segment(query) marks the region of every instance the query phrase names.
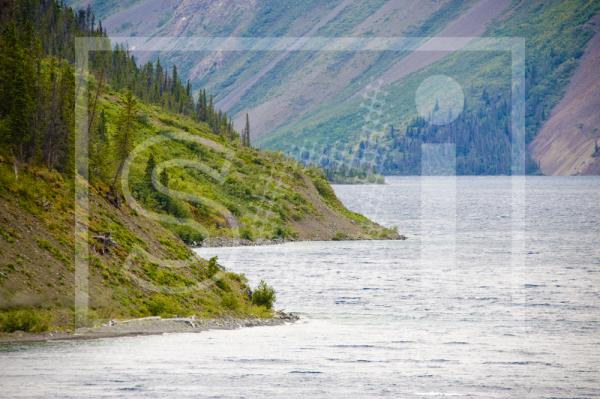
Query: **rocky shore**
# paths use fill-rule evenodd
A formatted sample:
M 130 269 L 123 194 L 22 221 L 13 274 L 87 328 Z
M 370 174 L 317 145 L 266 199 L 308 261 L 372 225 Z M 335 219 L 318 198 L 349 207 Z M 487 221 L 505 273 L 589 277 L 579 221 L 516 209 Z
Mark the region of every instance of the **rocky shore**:
M 292 240 L 279 238 L 279 239 L 268 240 L 268 239 L 259 238 L 255 240 L 250 240 L 242 238 L 218 237 L 211 237 L 197 243 L 194 243 L 193 247 L 224 247 L 247 246 L 277 245 L 292 241 Z
M 211 237 L 199 242 L 192 243 L 192 248 L 219 247 L 255 246 L 272 245 L 276 245 L 298 241 L 298 240 L 289 239 L 284 239 L 280 238 L 271 240 L 260 238 L 254 240 L 250 240 L 242 238 L 218 237 Z M 407 238 L 405 235 L 399 234 L 393 239 L 397 240 L 406 240 Z M 353 240 L 353 239 L 345 237 L 343 240 Z M 328 242 L 332 240 L 324 240 Z M 304 240 L 299 240 L 300 241 L 306 241 Z
M 297 321 L 299 317 L 292 313 L 277 311 L 272 318 L 241 318 L 225 317 L 213 319 L 199 319 L 193 316 L 172 318 L 150 317 L 126 320 L 112 320 L 99 326 L 80 328 L 75 333 L 61 332 L 49 332 L 37 334 L 18 332 L 0 335 L 0 343 L 21 342 L 33 342 L 57 340 L 89 339 L 115 337 L 143 335 L 152 335 L 168 333 L 193 333 L 211 330 L 230 330 L 244 327 L 271 326 L 280 325 Z

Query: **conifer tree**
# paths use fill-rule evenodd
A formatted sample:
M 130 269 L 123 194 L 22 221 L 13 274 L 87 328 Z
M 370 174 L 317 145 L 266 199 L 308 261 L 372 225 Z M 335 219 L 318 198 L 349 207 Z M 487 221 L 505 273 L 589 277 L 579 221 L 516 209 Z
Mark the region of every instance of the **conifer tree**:
M 151 153 L 148 160 L 146 165 L 145 172 L 146 181 L 150 184 L 151 184 L 152 180 L 152 174 L 156 166 L 156 162 L 153 154 Z
M 246 113 L 245 124 L 244 128 L 242 132 L 242 145 L 249 147 L 251 146 L 250 139 L 250 128 L 249 117 L 248 113 Z
M 124 101 L 123 107 L 121 110 L 119 118 L 119 127 L 115 133 L 115 152 L 118 164 L 114 178 L 110 189 L 115 197 L 117 193 L 116 189 L 119 177 L 120 177 L 126 160 L 132 147 L 132 138 L 136 115 L 137 117 L 137 103 L 131 91 L 127 91 Z

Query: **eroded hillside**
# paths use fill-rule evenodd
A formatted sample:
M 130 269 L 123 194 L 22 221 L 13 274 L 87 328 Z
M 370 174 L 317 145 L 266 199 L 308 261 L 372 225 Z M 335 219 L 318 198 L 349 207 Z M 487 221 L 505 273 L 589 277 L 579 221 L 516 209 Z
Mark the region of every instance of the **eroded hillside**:
M 600 18 L 596 17 L 590 24 L 594 29 L 596 33 L 585 48 L 585 52 L 564 96 L 554 109 L 549 119 L 531 144 L 532 155 L 539 164 L 541 171 L 547 175 L 573 175 L 600 174 L 600 152 L 597 147 L 600 143 L 600 36 L 599 30 Z

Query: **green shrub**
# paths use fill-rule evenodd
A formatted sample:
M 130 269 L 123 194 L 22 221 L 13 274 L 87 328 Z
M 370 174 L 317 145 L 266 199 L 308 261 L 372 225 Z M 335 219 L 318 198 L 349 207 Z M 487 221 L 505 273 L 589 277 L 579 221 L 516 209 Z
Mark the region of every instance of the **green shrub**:
M 276 294 L 274 289 L 265 282 L 261 280 L 259 284 L 252 294 L 252 302 L 254 305 L 267 307 L 267 309 L 272 309 L 273 305 L 276 300 Z
M 215 282 L 218 288 L 219 287 L 221 290 L 226 291 L 231 291 L 231 288 L 229 284 L 225 278 L 222 277 L 218 279 Z
M 193 228 L 186 225 L 177 225 L 173 226 L 166 226 L 177 234 L 186 244 L 191 245 L 197 244 L 203 241 L 205 238 L 204 233 L 200 232 Z
M 184 311 L 180 305 L 174 297 L 161 294 L 156 294 L 149 300 L 147 302 L 146 306 L 151 315 L 155 316 L 168 317 L 173 317 L 178 315 L 182 315 Z
M 250 229 L 248 228 L 242 228 L 240 231 L 240 236 L 241 238 L 246 240 L 253 241 L 253 235 Z
M 12 235 L 10 231 L 4 231 L 0 226 L 0 237 L 1 237 L 6 241 L 10 243 L 14 243 L 15 241 L 13 234 Z
M 212 278 L 220 269 L 217 263 L 218 258 L 216 256 L 209 259 L 207 266 L 207 274 L 209 278 Z
M 228 293 L 222 296 L 222 305 L 226 308 L 230 310 L 236 310 L 239 308 L 240 304 L 238 298 L 232 293 Z
M 36 333 L 47 331 L 49 327 L 49 317 L 45 312 L 33 309 L 18 309 L 14 310 L 10 310 L 0 313 L 0 331 L 9 332 L 22 331 Z
M 274 231 L 272 235 L 272 239 L 281 239 L 294 238 L 295 233 L 288 228 L 283 226 L 277 226 Z
M 332 239 L 334 241 L 341 241 L 346 240 L 349 238 L 347 234 L 343 232 L 339 231 L 337 231 Z

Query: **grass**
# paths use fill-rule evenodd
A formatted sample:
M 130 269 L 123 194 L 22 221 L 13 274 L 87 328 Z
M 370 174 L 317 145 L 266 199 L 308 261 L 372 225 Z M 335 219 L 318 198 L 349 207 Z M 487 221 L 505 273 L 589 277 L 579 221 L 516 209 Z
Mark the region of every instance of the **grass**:
M 235 317 L 270 317 L 271 313 L 263 307 L 252 303 L 250 289 L 244 276 L 224 271 L 215 257 L 209 260 L 198 259 L 172 232 L 134 212 L 125 205 L 118 209 L 108 203 L 102 195 L 102 190 L 90 186 L 90 235 L 110 231 L 117 244 L 105 254 L 98 252 L 90 240 L 89 265 L 90 307 L 85 325 L 91 325 L 101 320 L 150 316 L 196 315 L 200 317 L 230 316 Z M 3 293 L 0 309 L 0 330 L 6 332 L 20 331 L 41 332 L 49 329 L 72 330 L 74 318 L 72 309 L 74 272 L 70 256 L 73 252 L 73 205 L 72 183 L 35 168 L 24 168 L 16 181 L 9 164 L 0 163 L 0 207 L 9 210 L 10 218 L 0 218 L 0 230 L 4 233 L 0 239 L 3 261 L 0 265 L 0 283 Z M 164 293 L 145 289 L 132 276 L 162 289 L 192 288 L 188 293 Z M 18 295 L 22 298 L 24 292 L 34 306 L 23 308 L 10 300 Z M 190 259 L 174 269 L 167 267 L 160 260 L 180 261 Z M 135 250 L 130 270 L 124 269 L 125 261 Z M 52 203 L 51 209 L 46 210 L 38 198 L 45 198 Z M 80 313 L 78 321 L 84 322 Z
M 51 322 L 51 316 L 48 310 L 32 308 L 26 308 L 22 309 L 16 309 L 0 311 L 0 332 L 12 332 L 21 331 L 33 333 L 40 333 L 48 330 Z
M 53 257 L 62 262 L 65 264 L 69 264 L 70 262 L 69 258 L 64 254 L 65 251 L 57 248 L 53 246 L 47 241 L 43 239 L 36 239 L 36 242 L 40 248 L 49 252 Z

